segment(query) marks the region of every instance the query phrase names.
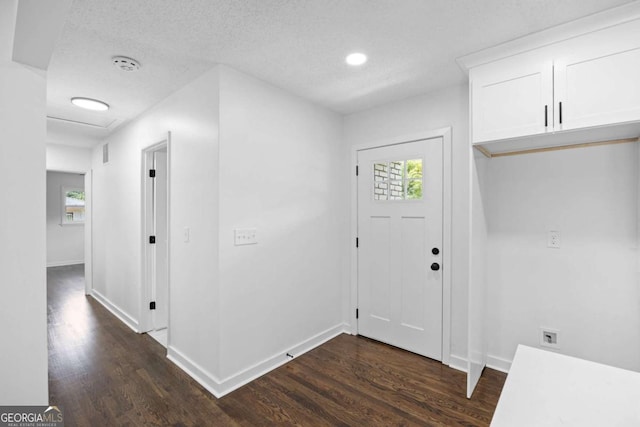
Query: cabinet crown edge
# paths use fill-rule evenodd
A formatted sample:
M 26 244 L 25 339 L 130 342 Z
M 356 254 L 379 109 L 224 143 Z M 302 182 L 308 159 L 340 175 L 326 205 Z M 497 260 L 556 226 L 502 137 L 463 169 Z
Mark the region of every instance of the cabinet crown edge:
M 546 46 L 627 22 L 640 19 L 640 1 L 634 1 L 623 5 L 556 26 L 531 34 L 457 58 L 456 61 L 460 68 L 467 74 L 475 67 Z

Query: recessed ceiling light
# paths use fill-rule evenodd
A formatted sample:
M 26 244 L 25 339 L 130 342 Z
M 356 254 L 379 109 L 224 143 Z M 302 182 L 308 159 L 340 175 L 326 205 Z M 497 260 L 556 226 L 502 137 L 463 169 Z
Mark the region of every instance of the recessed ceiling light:
M 363 64 L 367 62 L 367 57 L 365 54 L 361 53 L 352 53 L 347 56 L 346 59 L 347 64 L 351 65 L 352 66 L 358 66 Z
M 71 98 L 71 103 L 79 107 L 86 109 L 97 111 L 105 111 L 109 109 L 109 105 L 104 102 L 98 100 L 87 98 L 79 97 Z

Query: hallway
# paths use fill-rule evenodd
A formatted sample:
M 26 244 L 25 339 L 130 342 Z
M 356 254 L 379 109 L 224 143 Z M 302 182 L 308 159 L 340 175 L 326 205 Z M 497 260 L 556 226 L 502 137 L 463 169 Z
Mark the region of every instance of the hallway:
M 148 425 L 271 425 L 280 423 L 291 425 L 488 425 L 507 375 L 487 369 L 471 401 L 465 398 L 465 374 L 428 359 L 365 338 L 342 335 L 220 399 L 215 398 L 165 357 L 166 349 L 146 334 L 137 335 L 93 299 L 84 295 L 84 273 L 82 265 L 48 268 L 49 391 L 51 404 L 62 406 L 67 426 Z

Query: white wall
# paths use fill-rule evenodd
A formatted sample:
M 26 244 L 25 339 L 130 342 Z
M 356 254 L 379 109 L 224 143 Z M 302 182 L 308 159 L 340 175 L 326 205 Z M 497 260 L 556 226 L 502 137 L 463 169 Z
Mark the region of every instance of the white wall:
M 141 150 L 172 132 L 170 151 L 171 205 L 169 357 L 216 394 L 223 394 L 254 377 L 286 361 L 286 351 L 296 354 L 343 330 L 342 295 L 346 285 L 348 218 L 347 152 L 341 140 L 342 117 L 226 67 L 216 68 L 177 92 L 107 139 L 111 161 L 102 165 L 102 146 L 93 151 L 94 227 L 94 289 L 97 297 L 137 329 L 140 321 L 140 250 L 142 244 L 140 210 Z M 257 227 L 259 244 L 237 248 L 232 241 L 235 227 Z M 190 228 L 190 242 L 183 241 L 184 227 Z
M 470 235 L 471 241 L 468 286 L 468 306 L 467 310 L 468 322 L 468 329 L 467 397 L 470 397 L 479 380 L 487 361 L 486 317 L 487 285 L 487 263 L 488 227 L 485 209 L 485 195 L 487 191 L 485 176 L 489 161 L 481 154 L 470 147 L 471 152 L 470 159 L 470 166 L 471 174 L 470 178 L 471 198 L 470 204 L 473 214 L 470 220 Z
M 348 233 L 346 151 L 341 139 L 342 117 L 228 67 L 218 67 L 181 89 L 104 141 L 109 144 L 110 162 L 102 165 L 102 145 L 93 150 L 94 240 L 94 294 L 134 328 L 140 328 L 141 250 L 141 149 L 163 139 L 167 131 L 172 131 L 170 150 L 170 308 L 168 356 L 214 393 L 221 395 L 286 361 L 286 351 L 298 354 L 343 330 L 342 295 L 347 283 L 346 237 Z M 234 247 L 233 230 L 237 227 L 257 227 L 259 243 L 253 246 Z M 184 242 L 184 228 L 190 228 L 190 242 Z
M 218 131 L 218 72 L 215 68 L 174 93 L 105 140 L 109 145 L 109 163 L 102 164 L 102 144 L 93 150 L 93 264 L 93 283 L 95 296 L 117 313 L 135 329 L 140 327 L 141 316 L 149 313 L 141 313 L 141 249 L 146 239 L 141 230 L 141 215 L 142 149 L 168 138 L 166 133 L 172 131 L 170 150 L 170 195 L 171 199 L 170 220 L 170 320 L 169 345 L 176 351 L 187 356 L 206 371 L 215 372 L 217 368 L 217 340 L 218 328 L 216 319 L 218 255 L 217 233 L 218 199 L 217 195 Z M 191 227 L 191 242 L 183 242 L 183 227 Z
M 628 369 L 640 370 L 640 291 L 637 279 L 637 232 L 638 146 L 631 143 L 616 145 L 491 159 L 487 170 L 485 202 L 489 227 L 488 294 L 488 319 L 489 363 L 507 368 L 519 343 L 539 347 L 539 327 L 559 329 L 560 352 Z M 547 234 L 549 230 L 561 231 L 561 249 L 547 248 Z
M 48 171 L 85 173 L 91 170 L 91 149 L 55 144 L 47 143 L 46 148 L 46 166 Z
M 62 225 L 62 188 L 77 188 L 84 189 L 84 174 L 53 172 L 47 171 L 46 207 L 47 237 L 47 256 L 46 263 L 47 267 L 66 265 L 79 264 L 84 262 L 84 224 Z
M 53 145 L 79 148 L 91 151 L 96 146 L 101 143 L 102 138 L 108 135 L 111 129 L 88 127 L 84 125 L 47 118 L 47 145 Z M 117 123 L 112 126 L 117 127 Z
M 451 354 L 454 358 L 451 363 L 458 364 L 466 358 L 467 350 L 467 290 L 469 250 L 469 169 L 468 122 L 468 87 L 466 86 L 453 87 L 386 105 L 370 110 L 346 116 L 344 120 L 344 137 L 346 144 L 352 146 L 370 142 L 386 140 L 450 126 L 452 127 L 452 201 L 453 207 L 452 222 L 452 289 L 451 326 Z
M 48 405 L 46 287 L 45 264 L 46 260 L 45 195 L 46 80 L 44 73 L 14 63 L 10 60 L 12 37 L 18 1 L 2 1 L 0 5 L 0 95 L 0 126 L 4 139 L 0 146 L 0 199 L 4 205 L 0 212 L 0 324 L 4 325 L 0 344 L 0 405 Z
M 342 118 L 338 115 L 230 68 L 222 67 L 220 93 L 220 288 L 221 356 L 220 374 L 223 379 L 232 377 L 247 368 L 260 363 L 277 363 L 286 360 L 286 352 L 319 334 L 343 331 L 342 294 L 347 284 L 348 232 L 348 152 L 341 141 Z M 234 246 L 234 227 L 257 227 L 258 245 Z

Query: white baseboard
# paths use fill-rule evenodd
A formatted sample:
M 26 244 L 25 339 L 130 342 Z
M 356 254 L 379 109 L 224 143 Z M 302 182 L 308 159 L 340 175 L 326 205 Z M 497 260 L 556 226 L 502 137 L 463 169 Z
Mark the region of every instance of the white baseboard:
M 297 357 L 319 346 L 333 338 L 343 333 L 349 333 L 348 325 L 340 324 L 316 335 L 302 342 L 287 350 L 281 352 L 226 378 L 221 380 L 194 362 L 174 347 L 169 344 L 167 357 L 199 383 L 216 397 L 219 398 L 229 393 L 263 375 L 285 364 L 291 360 L 286 354 L 289 353 Z
M 86 262 L 83 260 L 70 260 L 72 261 L 67 261 L 47 262 L 46 268 L 47 267 L 56 267 L 74 265 L 83 264 Z
M 504 373 L 508 373 L 510 369 L 512 361 L 494 356 L 488 355 L 487 358 L 487 367 Z
M 456 355 L 451 354 L 450 357 L 449 363 L 449 367 L 463 372 L 467 372 L 467 359 Z
M 492 369 L 508 374 L 512 361 L 501 358 L 495 356 L 487 355 L 486 367 Z M 465 372 L 467 372 L 467 359 L 456 355 L 450 355 L 450 362 L 449 366 L 454 369 Z
M 109 301 L 106 297 L 94 289 L 92 289 L 90 294 L 93 298 L 101 304 L 114 315 L 118 318 L 135 332 L 138 333 L 138 321 L 130 316 L 114 304 Z
M 170 343 L 167 347 L 167 358 L 171 361 L 217 398 L 223 397 L 219 390 L 220 380 L 201 366 L 191 360 L 173 346 Z
M 353 325 L 347 322 L 345 322 L 344 324 L 343 322 L 344 332 L 350 335 L 357 336 L 358 334 L 357 326 L 355 325 Z

